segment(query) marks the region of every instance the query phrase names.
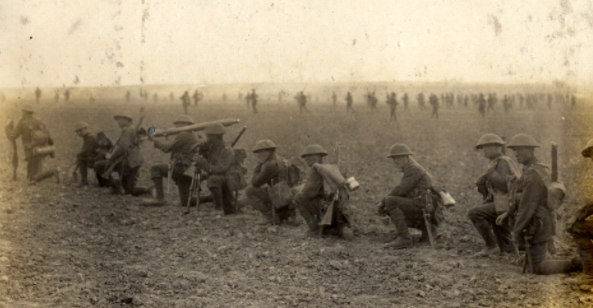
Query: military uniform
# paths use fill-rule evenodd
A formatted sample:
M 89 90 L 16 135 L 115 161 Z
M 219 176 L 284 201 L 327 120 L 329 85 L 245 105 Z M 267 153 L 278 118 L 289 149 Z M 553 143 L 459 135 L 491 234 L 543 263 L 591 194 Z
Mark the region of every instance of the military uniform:
M 438 112 L 439 106 L 439 102 L 437 96 L 433 94 L 431 94 L 429 98 L 429 103 L 430 103 L 432 107 L 432 111 L 431 118 L 436 117 L 437 120 L 439 117 Z
M 147 188 L 141 187 L 137 187 L 136 184 L 143 159 L 140 153 L 139 142 L 135 129 L 131 124 L 123 128 L 120 136 L 116 143 L 109 160 L 102 160 L 95 163 L 94 168 L 98 174 L 102 174 L 114 163 L 118 162 L 113 170 L 119 174 L 120 181 L 125 193 L 137 196 L 147 194 L 151 191 Z M 108 179 L 105 179 L 114 190 L 119 192 L 119 186 L 110 175 Z
M 190 132 L 183 131 L 178 134 L 175 139 L 169 142 L 158 140 L 154 140 L 154 147 L 159 149 L 165 153 L 171 153 L 170 159 L 172 163 L 172 168 L 171 177 L 178 187 L 179 196 L 181 205 L 185 205 L 189 196 L 192 177 L 184 174 L 191 165 L 192 161 L 192 157 L 194 153 L 193 148 L 198 142 L 197 138 Z M 164 200 L 163 187 L 163 177 L 168 177 L 168 164 L 156 164 L 151 166 L 150 174 L 156 188 L 157 200 Z
M 496 225 L 496 218 L 506 211 L 501 208 L 497 209 L 494 198 L 502 198 L 496 201 L 504 204 L 508 207 L 508 180 L 513 177 L 519 178 L 520 174 L 518 169 L 509 157 L 501 154 L 501 156 L 495 158 L 490 161 L 488 165 L 488 172 L 477 181 L 478 188 L 485 196 L 485 203 L 469 210 L 468 216 L 484 240 L 487 248 L 494 248 L 497 244 L 501 251 L 508 252 L 513 252 L 512 238 L 509 224 L 505 223 L 501 225 Z M 491 192 L 486 186 L 491 186 Z
M 575 222 L 569 226 L 568 232 L 572 235 L 577 245 L 577 250 L 583 262 L 583 272 L 589 276 L 593 276 L 593 244 L 591 241 L 593 238 L 593 220 L 586 219 L 592 215 L 593 215 L 593 204 L 592 203 L 586 205 L 577 212 Z
M 34 149 L 41 147 L 50 146 L 54 144 L 54 142 L 49 133 L 46 126 L 40 120 L 36 119 L 32 116 L 33 110 L 31 106 L 26 106 L 22 109 L 32 115 L 23 117 L 18 123 L 10 135 L 10 140 L 15 140 L 20 137 L 21 137 L 25 155 L 25 159 L 27 162 L 27 179 L 30 181 L 37 182 L 55 175 L 59 182 L 59 169 L 51 169 L 42 172 L 43 167 L 43 163 L 45 156 L 41 155 L 34 155 Z
M 107 153 L 101 151 L 99 144 L 96 139 L 93 135 L 87 132 L 87 134 L 83 136 L 83 145 L 81 149 L 77 154 L 77 158 L 76 163 L 81 176 L 81 183 L 86 184 L 88 183 L 87 176 L 88 178 L 88 173 L 87 168 L 93 168 L 96 161 L 105 160 L 105 154 Z M 96 173 L 96 177 L 100 186 L 106 186 L 109 184 L 99 175 L 101 174 Z

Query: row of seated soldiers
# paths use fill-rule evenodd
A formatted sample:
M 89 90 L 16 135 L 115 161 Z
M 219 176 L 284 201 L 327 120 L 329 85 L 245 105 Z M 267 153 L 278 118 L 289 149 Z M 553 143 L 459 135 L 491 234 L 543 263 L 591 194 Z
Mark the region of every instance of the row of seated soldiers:
M 470 210 L 468 215 L 487 246 L 478 255 L 497 253 L 517 253 L 523 249 L 526 257 L 525 270 L 539 275 L 584 270 L 584 280 L 593 276 L 593 245 L 591 241 L 593 223 L 587 218 L 593 214 L 593 205 L 586 205 L 570 219 L 568 229 L 577 242 L 580 259 L 566 260 L 553 260 L 547 257 L 548 248 L 556 231 L 555 207 L 550 204 L 550 170 L 537 159 L 535 151 L 540 145 L 532 136 L 521 134 L 514 136 L 506 147 L 514 151 L 517 162 L 524 166 L 521 171 L 510 158 L 503 154 L 504 140 L 493 134 L 485 134 L 476 145 L 489 161 L 488 170 L 477 180 L 478 189 L 485 196 L 484 203 Z M 250 204 L 264 215 L 263 224 L 276 223 L 283 220 L 300 225 L 297 209 L 308 227 L 307 236 L 316 237 L 331 232 L 347 240 L 354 238 L 348 200 L 348 192 L 340 182 L 333 186 L 326 175 L 328 168 L 323 158 L 329 154 L 320 145 L 308 145 L 301 154 L 308 167 L 304 183 L 291 175 L 292 165 L 276 153 L 277 146 L 270 140 L 259 140 L 253 150 L 258 162 L 246 193 Z M 402 179 L 378 204 L 378 214 L 390 216 L 399 236 L 384 247 L 402 249 L 415 245 L 408 231 L 408 227 L 422 229 L 421 242 L 436 234 L 443 219 L 443 203 L 438 193 L 443 187 L 413 158 L 414 154 L 404 143 L 391 146 L 388 156 L 398 170 L 404 173 Z M 149 136 L 155 147 L 170 154 L 173 162 L 171 177 L 179 187 L 180 204 L 191 203 L 190 193 L 191 177 L 186 171 L 192 166 L 206 175 L 206 181 L 213 203 L 228 216 L 238 211 L 231 192 L 238 187 L 230 179 L 237 158 L 232 150 L 225 145 L 223 137 L 226 131 L 222 125 L 214 123 L 205 127 L 206 141 L 201 143 L 192 132 L 182 132 L 170 141 L 156 140 Z M 144 200 L 142 204 L 157 206 L 166 204 L 162 181 L 167 175 L 167 164 L 156 164 L 149 169 L 154 186 L 150 189 L 135 186 L 142 161 L 136 129 L 132 127 L 132 117 L 120 114 L 114 117 L 121 129 L 121 135 L 112 150 L 101 160 L 96 161 L 101 148 L 92 144 L 96 142 L 85 123 L 78 123 L 75 128 L 78 135 L 84 139 L 82 150 L 77 156 L 82 185 L 89 184 L 85 176 L 87 167 L 94 167 L 99 185 L 112 187 L 114 192 L 136 195 L 152 194 L 152 198 Z M 26 105 L 23 109 L 23 118 L 9 135 L 12 141 L 21 136 L 26 149 L 33 152 L 35 145 L 30 144 L 36 129 L 48 131 L 41 122 L 33 117 L 33 109 Z M 322 225 L 323 213 L 331 200 L 337 201 L 329 223 Z M 173 123 L 179 127 L 194 124 L 189 116 L 181 116 Z M 582 152 L 583 157 L 593 157 L 593 139 Z M 106 170 L 119 173 L 119 181 L 113 180 Z M 28 163 L 35 162 L 31 153 L 27 158 Z M 427 212 L 430 218 L 425 220 Z

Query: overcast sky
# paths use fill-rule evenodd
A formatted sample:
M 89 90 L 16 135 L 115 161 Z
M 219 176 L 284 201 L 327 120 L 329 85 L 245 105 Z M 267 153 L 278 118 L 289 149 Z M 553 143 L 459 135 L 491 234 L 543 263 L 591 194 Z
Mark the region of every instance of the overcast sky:
M 416 0 L 405 1 L 395 0 L 251 1 L 149 0 L 86 0 L 82 1 L 42 0 L 2 0 L 0 4 L 0 86 L 81 86 L 141 84 L 291 82 L 427 80 L 432 81 L 451 79 L 470 82 L 543 82 L 564 81 L 593 86 L 593 0 L 524 1 Z

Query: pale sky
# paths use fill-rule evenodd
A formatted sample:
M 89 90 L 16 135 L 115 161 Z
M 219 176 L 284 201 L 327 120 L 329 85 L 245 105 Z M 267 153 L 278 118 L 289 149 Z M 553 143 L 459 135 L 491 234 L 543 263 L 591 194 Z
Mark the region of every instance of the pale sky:
M 250 1 L 150 0 L 2 0 L 0 4 L 0 87 L 38 86 L 99 86 L 141 84 L 202 84 L 276 82 L 437 81 L 450 79 L 468 82 L 546 82 L 562 81 L 593 87 L 593 0 L 526 1 L 418 0 L 403 1 L 397 0 Z

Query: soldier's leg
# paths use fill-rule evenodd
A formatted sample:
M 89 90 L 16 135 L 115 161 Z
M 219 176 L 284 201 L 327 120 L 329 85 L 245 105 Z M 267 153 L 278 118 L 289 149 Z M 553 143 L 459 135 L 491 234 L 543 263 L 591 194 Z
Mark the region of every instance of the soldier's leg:
M 315 234 L 319 228 L 319 222 L 320 218 L 319 215 L 320 207 L 321 203 L 319 199 L 308 199 L 300 192 L 295 195 L 293 202 L 294 204 L 309 227 L 309 231 L 311 234 Z
M 593 221 L 587 220 L 576 222 L 570 231 L 577 245 L 577 250 L 582 260 L 583 264 L 583 272 L 589 276 L 593 276 L 593 244 L 591 241 L 593 237 Z
M 150 194 L 150 189 L 145 187 L 137 187 L 136 185 L 139 173 L 140 166 L 135 167 L 131 168 L 126 164 L 123 169 L 123 173 L 121 179 L 121 183 L 123 188 L 126 193 L 135 196 L 146 195 Z
M 545 259 L 547 250 L 547 242 L 540 243 L 531 243 L 528 252 L 525 252 L 530 254 L 533 266 L 533 273 L 539 275 L 549 275 L 563 273 L 568 273 L 582 270 L 582 265 L 579 260 L 557 260 Z
M 468 217 L 478 232 L 482 237 L 485 243 L 486 247 L 479 254 L 489 254 L 495 252 L 497 245 L 496 239 L 494 235 L 492 230 L 493 226 L 491 223 L 496 220 L 496 211 L 493 203 L 489 203 L 477 206 L 476 206 L 468 211 Z
M 153 198 L 149 199 L 143 200 L 142 205 L 147 206 L 161 206 L 165 204 L 164 190 L 163 185 L 163 177 L 168 176 L 168 164 L 156 164 L 151 166 L 150 171 L 151 179 L 153 183 L 154 191 Z
M 225 176 L 221 175 L 210 175 L 207 182 L 208 187 L 211 192 L 215 207 L 216 208 L 222 208 L 225 215 L 232 214 L 236 212 L 233 205 L 233 200 L 232 193 L 230 190 Z
M 35 156 L 31 156 L 27 158 L 27 179 L 30 181 L 34 181 L 34 179 L 37 174 L 41 169 L 41 166 L 42 158 Z
M 37 183 L 49 178 L 53 177 L 55 178 L 57 183 L 61 182 L 60 181 L 59 169 L 55 168 L 50 169 L 48 170 L 42 171 L 43 157 L 36 157 L 35 159 L 36 163 L 35 170 L 36 168 L 36 172 L 32 180 L 33 183 Z
M 399 237 L 393 242 L 385 246 L 389 248 L 404 248 L 409 246 L 412 244 L 412 240 L 408 230 L 408 224 L 412 222 L 407 221 L 407 213 L 411 216 L 417 216 L 413 199 L 393 196 L 387 196 L 384 200 L 386 210 L 395 226 Z
M 257 187 L 248 186 L 245 191 L 246 196 L 253 208 L 259 211 L 264 215 L 265 219 L 257 224 L 271 224 L 276 217 L 272 217 L 272 204 L 266 189 L 261 187 Z
M 100 160 L 95 163 L 94 166 L 95 173 L 100 186 L 104 187 L 108 187 L 109 186 L 113 188 L 117 186 L 117 184 L 114 180 L 110 174 L 107 178 L 103 178 L 103 174 L 109 167 L 111 163 L 109 160 Z M 117 167 L 113 170 L 117 169 L 121 169 Z
M 172 171 L 171 175 L 172 179 L 178 188 L 179 195 L 180 201 L 180 205 L 185 206 L 187 205 L 187 199 L 189 198 L 191 182 L 193 177 L 184 174 L 186 168 L 181 164 L 175 164 Z M 192 197 L 191 204 L 195 205 L 195 201 Z
M 87 167 L 89 164 L 88 160 L 85 159 L 81 157 L 77 157 L 76 165 L 78 170 L 81 177 L 80 184 L 83 185 L 88 185 L 88 174 Z

